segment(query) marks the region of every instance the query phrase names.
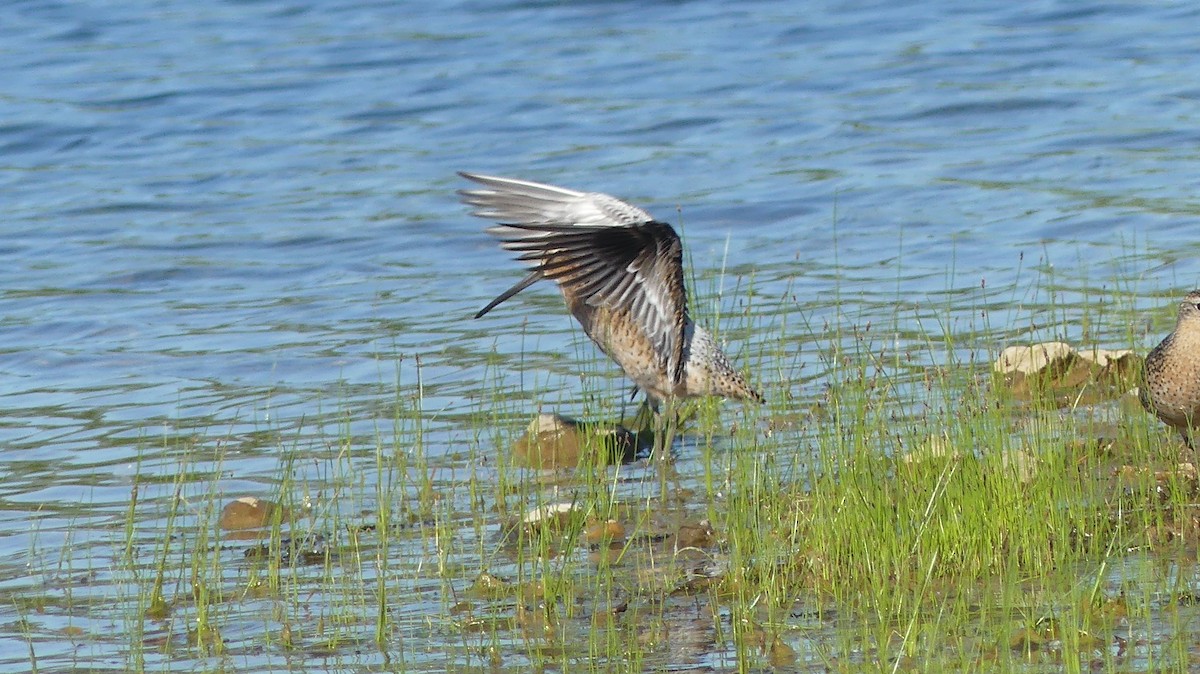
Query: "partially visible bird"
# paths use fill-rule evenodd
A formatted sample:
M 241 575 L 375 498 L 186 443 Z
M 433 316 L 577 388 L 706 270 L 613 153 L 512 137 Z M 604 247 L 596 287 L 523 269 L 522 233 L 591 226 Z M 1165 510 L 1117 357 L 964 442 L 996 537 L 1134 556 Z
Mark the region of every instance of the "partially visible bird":
M 1145 409 L 1179 432 L 1189 447 L 1194 447 L 1193 432 L 1200 428 L 1200 290 L 1192 290 L 1179 305 L 1175 329 L 1152 350 L 1145 359 L 1143 381 L 1139 391 L 1140 399 Z
M 465 204 L 475 207 L 474 215 L 501 223 L 487 230 L 531 269 L 529 274 L 478 312 L 476 319 L 542 278 L 557 281 L 569 309 L 591 339 L 620 366 L 656 407 L 660 401 L 709 395 L 760 402 L 764 399 L 732 365 L 709 333 L 690 319 L 684 282 L 681 241 L 673 228 L 645 211 L 606 194 L 576 191 L 546 184 L 463 172 L 459 174 L 483 187 L 458 192 Z

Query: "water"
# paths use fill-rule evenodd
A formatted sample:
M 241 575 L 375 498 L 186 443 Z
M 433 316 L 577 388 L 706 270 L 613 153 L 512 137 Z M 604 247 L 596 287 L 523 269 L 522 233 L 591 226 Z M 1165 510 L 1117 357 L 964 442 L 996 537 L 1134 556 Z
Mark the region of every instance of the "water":
M 700 314 L 735 313 L 749 300 L 768 328 L 800 315 L 812 326 L 895 322 L 899 340 L 942 316 L 980 354 L 1014 339 L 1058 336 L 1128 347 L 1129 325 L 1099 325 L 1088 335 L 1070 320 L 1119 287 L 1155 328 L 1136 331 L 1144 348 L 1166 327 L 1164 307 L 1200 280 L 1195 229 L 1200 86 L 1195 81 L 1200 10 L 1189 3 L 891 3 L 551 2 L 264 2 L 11 3 L 1 11 L 0 196 L 3 200 L 0 463 L 0 549 L 7 595 L 60 594 L 84 569 L 102 568 L 84 626 L 90 635 L 112 621 L 99 599 L 121 593 L 106 569 L 124 546 L 123 522 L 136 474 L 159 486 L 142 490 L 148 542 L 182 460 L 193 464 L 183 491 L 202 496 L 215 479 L 222 494 L 270 493 L 287 450 L 300 457 L 296 473 L 319 493 L 338 434 L 364 441 L 344 461 L 370 456 L 371 439 L 392 435 L 393 409 L 407 405 L 419 355 L 431 458 L 445 463 L 449 481 L 464 467 L 453 459 L 482 408 L 480 389 L 501 390 L 514 401 L 499 417 L 520 425 L 539 403 L 578 410 L 584 388 L 575 372 L 582 358 L 616 390 L 624 384 L 575 331 L 550 287 L 530 291 L 476 323 L 467 317 L 521 274 L 455 201 L 459 169 L 531 178 L 619 195 L 679 224 L 705 297 Z M 72 610 L 54 606 L 35 620 L 13 600 L 0 602 L 0 623 L 28 618 L 44 671 L 126 663 L 125 644 L 86 638 L 78 651 L 61 634 Z M 825 374 L 809 332 L 780 347 L 733 325 L 727 335 L 743 362 L 761 364 L 763 352 L 806 361 L 803 376 L 789 382 L 760 377 L 768 395 L 818 396 Z M 27 667 L 26 638 L 15 626 L 0 633 L 8 672 Z

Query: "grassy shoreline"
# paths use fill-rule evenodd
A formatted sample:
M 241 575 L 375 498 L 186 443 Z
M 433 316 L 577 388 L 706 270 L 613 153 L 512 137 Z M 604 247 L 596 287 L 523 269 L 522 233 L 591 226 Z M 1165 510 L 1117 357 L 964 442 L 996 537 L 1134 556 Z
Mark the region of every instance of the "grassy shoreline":
M 738 672 L 774 667 L 803 671 L 1080 671 L 1084 669 L 1186 671 L 1197 659 L 1195 474 L 1178 466 L 1190 457 L 1156 420 L 1119 399 L 1062 407 L 1057 399 L 1015 396 L 989 368 L 996 337 L 988 303 L 976 308 L 899 306 L 868 321 L 813 319 L 801 310 L 762 314 L 752 279 L 735 290 L 745 300 L 718 322 L 744 368 L 759 374 L 769 402 L 763 409 L 711 400 L 699 403 L 670 473 L 648 464 L 603 465 L 598 435 L 585 434 L 583 459 L 574 469 L 537 470 L 515 465 L 508 451 L 534 411 L 490 377 L 459 432 L 433 440 L 420 359 L 400 359 L 389 415 L 368 438 L 347 422 L 321 426 L 322 447 L 307 447 L 278 431 L 264 432 L 262 441 L 280 448 L 277 478 L 261 496 L 277 504 L 262 537 L 244 540 L 216 526 L 222 505 L 241 494 L 227 492 L 222 462 L 234 443 L 171 448 L 181 456 L 174 478 L 138 474 L 108 571 L 63 614 L 87 619 L 51 620 L 61 588 L 49 583 L 39 598 L 21 597 L 21 635 L 35 664 L 65 638 L 104 650 L 116 644 L 130 670 L 159 672 L 183 660 L 204 671 L 364 667 L 389 671 L 500 668 L 603 671 L 655 670 L 682 663 Z M 1074 307 L 1042 305 L 1028 311 L 1061 322 L 1085 314 L 1080 334 L 1099 342 L 1117 333 L 1136 346 L 1134 302 L 1120 299 Z M 607 362 L 581 352 L 584 418 L 610 421 L 627 412 L 625 385 Z M 521 522 L 533 509 L 563 507 L 547 525 Z M 1036 330 L 1002 336 L 1006 343 L 1028 343 Z

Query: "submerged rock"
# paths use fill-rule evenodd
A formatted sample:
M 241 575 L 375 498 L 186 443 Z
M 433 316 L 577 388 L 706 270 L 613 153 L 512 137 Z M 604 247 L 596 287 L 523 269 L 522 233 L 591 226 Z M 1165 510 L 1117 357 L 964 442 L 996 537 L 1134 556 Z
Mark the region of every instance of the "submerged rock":
M 525 467 L 547 469 L 572 468 L 578 465 L 585 451 L 599 451 L 601 463 L 627 463 L 635 460 L 640 450 L 649 448 L 649 439 L 618 424 L 586 423 L 557 414 L 543 414 L 538 415 L 530 424 L 525 434 L 514 443 L 512 451 L 516 463 Z
M 584 539 L 588 544 L 593 546 L 610 543 L 620 543 L 624 542 L 626 534 L 625 526 L 617 520 L 611 518 L 603 521 L 596 519 L 590 520 L 586 525 L 584 531 Z
M 323 563 L 331 553 L 330 545 L 328 539 L 322 533 L 311 533 L 301 536 L 283 536 L 275 547 L 268 542 L 264 542 L 246 549 L 242 554 L 248 559 L 272 559 L 282 564 L 289 564 L 294 560 L 303 565 L 311 565 Z
M 1139 482 L 1144 484 L 1146 476 L 1152 476 L 1154 492 L 1161 501 L 1169 500 L 1176 489 L 1183 489 L 1183 498 L 1193 498 L 1200 490 L 1200 479 L 1196 466 L 1190 462 L 1180 462 L 1172 469 L 1156 470 L 1143 466 L 1133 466 L 1126 464 L 1112 470 L 1112 476 L 1130 486 L 1136 486 Z
M 510 582 L 485 571 L 480 574 L 466 591 L 467 596 L 480 599 L 491 599 L 508 598 L 515 595 L 517 588 Z
M 562 502 L 535 507 L 527 512 L 521 519 L 521 523 L 531 531 L 558 531 L 564 528 L 568 524 L 573 513 L 579 512 L 583 509 L 574 502 Z
M 233 500 L 226 504 L 222 511 L 218 524 L 221 529 L 230 532 L 245 532 L 270 527 L 277 510 L 281 521 L 286 523 L 289 519 L 289 515 L 286 509 L 270 501 L 251 496 L 244 496 Z
M 1027 400 L 1037 399 L 1056 403 L 1061 406 L 1090 403 L 1117 398 L 1135 386 L 1141 367 L 1142 358 L 1130 350 L 1087 349 L 1078 351 L 1065 342 L 1045 342 L 1026 346 L 1011 346 L 1004 349 L 993 365 L 993 371 L 1002 376 L 1005 384 L 1016 398 Z

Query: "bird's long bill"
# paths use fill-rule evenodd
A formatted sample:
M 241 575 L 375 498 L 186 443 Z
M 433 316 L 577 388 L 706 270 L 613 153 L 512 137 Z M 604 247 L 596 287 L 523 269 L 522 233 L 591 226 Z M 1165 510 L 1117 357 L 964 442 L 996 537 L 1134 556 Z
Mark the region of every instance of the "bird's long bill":
M 534 270 L 520 281 L 493 300 L 486 306 L 473 316 L 477 319 L 485 315 L 492 309 L 501 303 L 515 295 L 539 280 L 543 278 L 542 272 Z

